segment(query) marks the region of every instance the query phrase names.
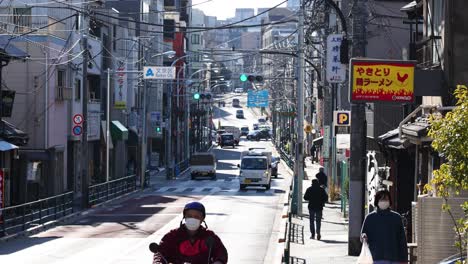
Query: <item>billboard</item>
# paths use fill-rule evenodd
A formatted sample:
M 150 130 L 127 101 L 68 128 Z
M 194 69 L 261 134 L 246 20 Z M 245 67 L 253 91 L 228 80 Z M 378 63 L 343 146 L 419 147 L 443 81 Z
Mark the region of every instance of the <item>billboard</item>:
M 415 61 L 409 61 L 383 60 L 357 59 L 352 59 L 350 69 L 350 98 L 352 102 L 413 102 L 414 98 L 414 75 Z

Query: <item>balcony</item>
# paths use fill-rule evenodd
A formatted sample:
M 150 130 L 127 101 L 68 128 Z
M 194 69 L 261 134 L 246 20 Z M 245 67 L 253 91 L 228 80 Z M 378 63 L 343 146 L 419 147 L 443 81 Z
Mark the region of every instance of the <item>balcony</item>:
M 441 37 L 437 36 L 430 36 L 425 39 L 416 43 L 416 58 L 418 62 L 417 67 L 421 69 L 430 69 L 439 68 L 441 64 L 440 57 L 442 57 Z
M 58 20 L 52 17 L 45 15 L 20 15 L 22 16 L 0 14 L 0 34 L 22 34 L 37 30 L 31 34 L 38 35 L 50 35 L 55 36 L 59 38 L 65 39 L 67 35 L 65 23 L 61 22 L 57 23 Z M 53 23 L 56 23 L 48 27 L 45 26 Z

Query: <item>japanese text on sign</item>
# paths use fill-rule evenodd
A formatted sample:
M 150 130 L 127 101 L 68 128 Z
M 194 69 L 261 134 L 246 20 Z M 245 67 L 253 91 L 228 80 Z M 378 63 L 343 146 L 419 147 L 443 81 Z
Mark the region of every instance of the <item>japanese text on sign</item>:
M 144 79 L 175 79 L 175 67 L 144 67 L 143 76 Z
M 328 82 L 333 83 L 343 83 L 346 79 L 346 69 L 345 65 L 342 65 L 340 61 L 340 49 L 343 38 L 341 34 L 332 34 L 327 37 L 327 66 L 326 77 Z
M 125 109 L 126 107 L 127 95 L 127 74 L 125 73 L 126 69 L 126 65 L 125 60 L 119 60 L 118 63 L 117 67 L 118 66 L 116 74 L 117 74 L 114 96 L 115 103 L 114 105 L 115 109 Z
M 354 101 L 375 101 L 398 102 L 409 102 L 413 101 L 414 95 L 414 63 L 406 61 L 358 61 L 352 60 L 352 67 L 351 100 Z

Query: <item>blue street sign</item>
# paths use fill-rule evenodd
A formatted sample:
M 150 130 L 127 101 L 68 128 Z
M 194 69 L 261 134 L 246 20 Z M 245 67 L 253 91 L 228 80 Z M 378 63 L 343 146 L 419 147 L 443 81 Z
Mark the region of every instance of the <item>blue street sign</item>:
M 248 91 L 247 106 L 248 107 L 268 107 L 269 103 L 268 98 L 269 100 L 269 94 L 268 90 L 264 90 L 254 91 L 250 90 L 252 91 Z
M 72 131 L 75 136 L 78 136 L 82 134 L 82 127 L 78 125 L 77 125 L 73 127 Z

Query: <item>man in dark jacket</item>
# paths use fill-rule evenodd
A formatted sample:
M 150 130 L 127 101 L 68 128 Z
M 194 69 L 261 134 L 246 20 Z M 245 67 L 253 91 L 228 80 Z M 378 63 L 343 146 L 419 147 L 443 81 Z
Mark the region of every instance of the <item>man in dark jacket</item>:
M 204 220 L 206 215 L 204 206 L 198 202 L 191 202 L 186 205 L 183 212 L 185 223 L 180 225 L 178 229 L 172 230 L 163 237 L 158 248 L 158 252 L 154 255 L 153 264 L 164 264 L 169 263 L 180 264 L 184 263 L 199 264 L 205 264 L 209 258 L 209 263 L 218 264 L 226 264 L 228 260 L 228 253 L 220 238 L 213 232 L 200 225 Z
M 307 189 L 304 196 L 304 200 L 308 201 L 308 205 L 310 222 L 311 239 L 315 239 L 315 235 L 317 232 L 317 239 L 320 240 L 321 238 L 320 228 L 321 228 L 322 211 L 326 201 L 328 200 L 328 196 L 324 189 L 320 185 L 319 181 L 316 179 L 312 179 L 312 186 Z
M 315 179 L 318 179 L 320 187 L 321 186 L 327 187 L 327 185 L 328 181 L 327 176 L 324 171 L 324 168 L 322 167 L 320 167 L 318 172 L 315 177 L 317 178 Z

